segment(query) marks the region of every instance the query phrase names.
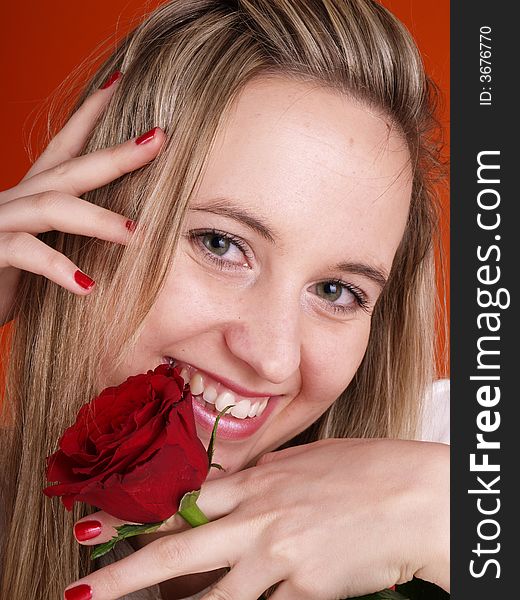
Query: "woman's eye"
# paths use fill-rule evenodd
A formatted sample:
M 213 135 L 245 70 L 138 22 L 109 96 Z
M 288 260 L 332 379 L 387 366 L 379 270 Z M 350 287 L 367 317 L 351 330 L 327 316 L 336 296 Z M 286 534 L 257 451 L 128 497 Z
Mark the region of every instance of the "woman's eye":
M 317 294 L 322 297 L 329 301 L 334 302 L 339 299 L 342 295 L 343 291 L 343 287 L 338 284 L 334 282 L 321 282 L 316 285 Z
M 228 251 L 231 245 L 230 240 L 223 237 L 223 236 L 211 233 L 207 233 L 202 238 L 202 242 L 207 249 L 213 253 L 219 256 L 225 255 Z
M 314 293 L 321 298 L 326 301 L 330 309 L 336 313 L 345 313 L 352 312 L 360 308 L 368 312 L 369 304 L 365 293 L 360 289 L 353 285 L 338 281 L 330 280 L 315 284 L 314 289 Z
M 227 233 L 214 230 L 193 230 L 188 233 L 187 236 L 195 247 L 204 255 L 204 257 L 212 262 L 221 270 L 249 267 L 248 261 L 253 259 L 251 251 L 241 239 Z
M 238 270 L 251 269 L 254 262 L 254 256 L 248 244 L 240 238 L 228 233 L 214 229 L 204 230 L 190 230 L 185 235 L 199 252 L 219 270 Z M 315 284 L 308 290 L 321 299 L 327 310 L 336 313 L 345 314 L 352 313 L 360 308 L 368 313 L 370 308 L 367 296 L 363 290 L 352 284 L 337 280 L 327 280 Z

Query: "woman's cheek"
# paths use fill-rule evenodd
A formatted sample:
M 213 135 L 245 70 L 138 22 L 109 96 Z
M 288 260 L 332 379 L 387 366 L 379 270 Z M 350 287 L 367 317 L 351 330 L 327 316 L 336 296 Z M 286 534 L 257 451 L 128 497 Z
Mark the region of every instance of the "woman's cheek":
M 367 318 L 361 318 L 355 322 L 343 324 L 338 323 L 338 328 L 344 327 L 341 334 L 327 336 L 323 335 L 315 338 L 311 346 L 314 350 L 308 364 L 313 365 L 312 371 L 315 384 L 320 382 L 320 391 L 327 397 L 337 397 L 348 385 L 362 362 L 367 348 L 370 331 L 370 322 L 368 314 L 363 316 Z

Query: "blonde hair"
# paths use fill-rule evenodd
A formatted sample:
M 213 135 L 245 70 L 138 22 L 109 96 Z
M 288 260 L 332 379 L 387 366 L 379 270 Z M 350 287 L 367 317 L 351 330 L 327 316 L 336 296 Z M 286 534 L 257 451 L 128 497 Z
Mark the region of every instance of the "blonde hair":
M 63 429 L 74 421 L 78 409 L 104 387 L 98 376 L 104 364 L 116 365 L 138 337 L 142 323 L 161 289 L 175 253 L 185 210 L 202 176 L 217 131 L 228 109 L 247 82 L 257 77 L 282 76 L 325 86 L 384 111 L 407 140 L 414 171 L 413 191 L 407 227 L 393 264 L 389 281 L 375 309 L 370 339 L 364 360 L 348 388 L 317 422 L 287 445 L 329 437 L 414 437 L 419 399 L 433 376 L 434 308 L 433 244 L 436 210 L 431 175 L 437 164 L 435 148 L 427 134 L 432 125 L 432 84 L 425 75 L 421 59 L 409 33 L 385 8 L 371 0 L 174 0 L 159 7 L 126 38 L 98 70 L 78 100 L 76 107 L 118 68 L 125 74 L 82 153 L 118 144 L 158 125 L 166 132 L 167 141 L 158 157 L 149 164 L 83 196 L 89 201 L 139 221 L 139 233 L 128 246 L 52 231 L 37 237 L 68 256 L 97 281 L 97 291 L 85 297 L 76 296 L 43 277 L 23 272 L 17 292 L 15 320 L 6 383 L 2 438 L 2 504 L 6 515 L 0 597 L 56 599 L 67 585 L 92 570 L 87 548 L 78 545 L 71 534 L 73 523 L 91 510 L 77 504 L 71 514 L 43 495 L 45 457 L 53 452 Z

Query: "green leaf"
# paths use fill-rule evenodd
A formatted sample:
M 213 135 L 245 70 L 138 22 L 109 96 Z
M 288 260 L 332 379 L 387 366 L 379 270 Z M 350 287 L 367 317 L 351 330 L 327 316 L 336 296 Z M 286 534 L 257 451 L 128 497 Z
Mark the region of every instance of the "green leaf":
M 220 419 L 225 413 L 228 409 L 232 409 L 233 405 L 227 405 L 217 416 L 213 428 L 210 440 L 207 451 L 209 464 L 212 465 L 212 461 L 214 449 L 214 444 L 218 423 Z
M 111 550 L 115 545 L 115 544 L 124 539 L 137 535 L 155 532 L 166 520 L 160 522 L 143 524 L 138 525 L 132 524 L 126 524 L 116 527 L 117 535 L 112 537 L 108 542 L 95 546 L 91 554 L 91 559 L 93 560 L 102 556 Z

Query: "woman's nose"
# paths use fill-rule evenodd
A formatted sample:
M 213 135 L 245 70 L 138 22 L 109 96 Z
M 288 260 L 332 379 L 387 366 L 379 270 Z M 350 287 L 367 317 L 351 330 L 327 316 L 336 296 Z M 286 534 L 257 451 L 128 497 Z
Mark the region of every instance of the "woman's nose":
M 261 378 L 274 384 L 283 383 L 289 379 L 299 367 L 301 346 L 300 313 L 298 304 L 285 301 L 279 295 L 277 299 L 256 294 L 256 299 L 251 302 L 245 302 L 240 306 L 245 308 L 228 325 L 225 332 L 225 339 L 229 349 L 234 355 L 250 365 Z

